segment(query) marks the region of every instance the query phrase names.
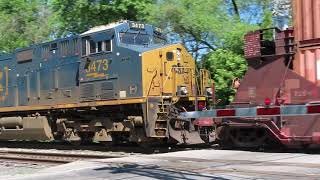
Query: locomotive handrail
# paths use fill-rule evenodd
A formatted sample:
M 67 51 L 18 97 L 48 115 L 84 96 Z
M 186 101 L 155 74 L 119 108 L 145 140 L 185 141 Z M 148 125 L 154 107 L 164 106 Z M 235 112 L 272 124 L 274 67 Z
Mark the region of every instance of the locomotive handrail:
M 209 77 L 210 72 L 208 70 L 204 69 L 200 69 L 200 79 L 201 83 L 200 90 L 200 95 L 204 95 L 205 87 L 205 81 L 209 81 L 210 78 Z
M 149 88 L 146 90 L 148 90 L 146 94 L 147 94 L 147 98 L 149 95 L 152 83 L 157 74 L 157 70 L 155 70 L 154 73 L 154 75 L 153 75 L 151 80 L 149 84 Z

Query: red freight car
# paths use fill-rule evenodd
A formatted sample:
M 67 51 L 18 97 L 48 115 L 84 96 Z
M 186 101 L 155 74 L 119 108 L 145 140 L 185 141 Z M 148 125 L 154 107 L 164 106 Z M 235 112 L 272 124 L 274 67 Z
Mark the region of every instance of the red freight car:
M 213 117 L 214 123 L 215 136 L 221 143 L 244 147 L 253 147 L 276 142 L 288 146 L 297 146 L 304 147 L 310 145 L 320 145 L 320 22 L 320 0 L 294 0 L 294 27 L 283 31 L 276 29 L 266 29 L 248 33 L 245 37 L 245 55 L 249 66 L 246 74 L 242 80 L 234 101 L 225 109 L 185 113 L 181 115 L 185 118 L 190 118 Z M 274 32 L 273 40 L 265 36 L 269 30 Z

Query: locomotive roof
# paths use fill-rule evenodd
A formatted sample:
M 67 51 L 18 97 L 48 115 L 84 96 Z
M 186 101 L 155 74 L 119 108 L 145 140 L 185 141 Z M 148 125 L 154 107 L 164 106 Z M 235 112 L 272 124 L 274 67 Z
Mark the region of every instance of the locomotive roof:
M 79 35 L 86 35 L 97 32 L 105 30 L 114 28 L 124 23 L 127 23 L 127 21 L 119 21 L 121 22 L 116 22 L 105 25 L 97 26 L 92 28 L 85 32 Z
M 104 25 L 94 27 L 80 34 L 62 38 L 58 38 L 54 40 L 35 44 L 33 44 L 27 47 L 19 48 L 15 49 L 12 53 L 1 53 L 0 51 L 0 61 L 4 60 L 9 59 L 17 52 L 22 51 L 27 49 L 31 49 L 36 47 L 40 47 L 45 45 L 49 45 L 53 43 L 58 43 L 62 41 L 67 40 L 79 38 L 79 37 L 93 34 L 107 30 L 116 29 L 121 30 L 121 28 L 131 28 L 132 23 L 134 24 L 143 25 L 143 28 L 145 28 L 145 30 L 155 30 L 153 26 L 149 24 L 145 24 L 127 20 L 124 20 L 120 21 Z M 135 50 L 143 51 L 147 49 L 153 48 L 157 48 L 160 46 L 158 45 L 157 45 L 153 47 L 135 47 Z M 161 30 L 158 28 L 156 28 L 156 30 Z
M 11 58 L 12 54 L 8 53 L 5 53 L 1 52 L 0 55 L 0 61 L 7 60 Z
M 122 20 L 120 21 L 111 23 L 104 25 L 97 26 L 92 28 L 87 31 L 84 32 L 78 35 L 83 36 L 84 36 L 107 30 L 116 29 L 121 30 L 121 28 L 125 28 L 126 30 L 124 31 L 128 32 L 126 31 L 137 30 L 135 31 L 145 30 L 149 31 L 151 30 L 155 30 L 159 33 L 162 33 L 160 28 L 156 28 L 153 26 L 149 24 L 141 23 L 133 21 L 126 20 Z M 129 28 L 129 30 L 126 29 Z M 139 27 L 140 26 L 142 27 Z

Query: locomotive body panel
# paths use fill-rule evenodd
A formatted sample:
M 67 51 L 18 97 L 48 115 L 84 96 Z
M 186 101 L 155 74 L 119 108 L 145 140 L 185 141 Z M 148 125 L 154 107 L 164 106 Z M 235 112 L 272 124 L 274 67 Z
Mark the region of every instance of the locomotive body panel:
M 191 96 L 195 95 L 196 82 L 193 80 L 195 77 L 195 63 L 191 56 L 187 52 L 185 48 L 178 44 L 164 47 L 160 49 L 156 49 L 146 52 L 142 54 L 143 90 L 144 96 L 161 96 L 161 94 L 173 96 L 177 95 L 179 87 L 186 87 L 187 95 Z

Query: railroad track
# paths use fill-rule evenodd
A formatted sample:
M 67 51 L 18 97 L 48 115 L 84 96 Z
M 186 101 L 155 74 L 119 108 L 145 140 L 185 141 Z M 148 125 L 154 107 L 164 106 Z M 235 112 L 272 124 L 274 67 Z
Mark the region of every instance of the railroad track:
M 0 141 L 0 153 L 2 148 L 6 148 L 19 149 L 19 148 L 26 149 L 37 149 L 42 150 L 40 149 L 46 150 L 50 149 L 63 150 L 75 150 L 84 151 L 84 150 L 104 152 L 133 153 L 146 154 L 163 153 L 181 151 L 187 150 L 206 149 L 217 148 L 216 144 L 212 146 L 210 145 L 187 145 L 189 146 L 179 145 L 169 146 L 165 145 L 145 147 L 143 146 L 138 146 L 135 144 L 126 144 L 111 146 L 107 146 L 102 144 L 96 143 L 88 143 L 83 145 L 77 146 L 68 143 L 62 142 L 48 142 L 26 141 Z
M 126 156 L 118 155 L 92 155 L 84 154 L 54 153 L 34 152 L 13 151 L 0 151 L 0 159 L 7 159 L 11 160 L 28 161 L 44 162 L 53 163 L 67 163 L 81 160 L 96 159 L 100 159 L 115 158 L 124 157 Z

